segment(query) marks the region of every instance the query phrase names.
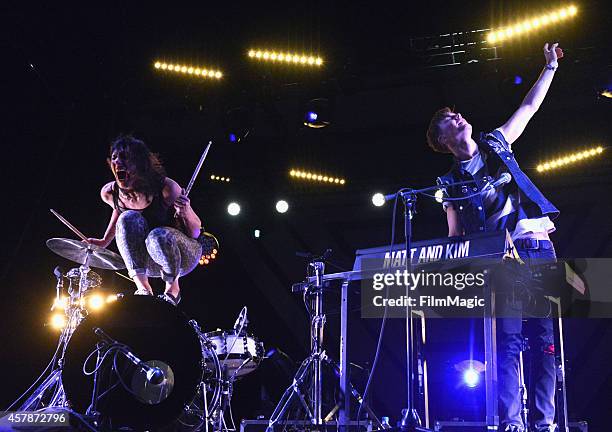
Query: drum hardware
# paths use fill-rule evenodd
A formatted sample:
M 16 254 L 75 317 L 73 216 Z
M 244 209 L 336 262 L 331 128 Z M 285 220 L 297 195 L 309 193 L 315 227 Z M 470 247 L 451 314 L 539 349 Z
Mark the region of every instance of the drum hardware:
M 93 249 L 80 246 L 82 253 L 79 261 L 81 265 L 78 269 L 78 278 L 76 272 L 72 272 L 72 277 L 68 291 L 70 295 L 64 311 L 67 317 L 67 321 L 60 336 L 56 350 L 48 367 L 52 367 L 51 372 L 19 407 L 20 411 L 34 410 L 43 407 L 67 407 L 67 402 L 62 380 L 62 373 L 65 362 L 65 353 L 72 336 L 75 330 L 87 313 L 82 300 L 84 291 L 80 285 L 87 286 L 96 278 L 89 275 L 90 271 L 89 264 L 94 253 Z M 63 275 L 60 268 L 56 267 L 54 271 L 58 281 L 56 287 L 56 301 L 52 309 L 61 301 L 63 289 Z M 59 246 L 65 243 L 51 240 L 69 240 L 67 239 L 49 239 L 47 244 L 51 250 L 63 256 L 67 249 Z M 75 285 L 78 281 L 77 290 L 72 287 L 73 278 Z M 21 400 L 29 391 L 16 401 Z
M 212 412 L 214 429 L 219 431 L 228 429 L 225 416 L 229 409 L 230 418 L 234 429 L 236 429 L 231 411 L 231 401 L 235 382 L 242 377 L 254 371 L 259 365 L 265 356 L 263 343 L 245 331 L 248 324 L 247 309 L 245 305 L 236 319 L 233 329 L 229 331 L 216 330 L 203 335 L 217 355 L 221 369 L 221 375 L 220 386 L 221 390 L 219 406 Z
M 330 366 L 338 377 L 340 372 L 338 366 L 327 355 L 323 347 L 324 328 L 326 321 L 323 298 L 323 277 L 325 269 L 325 261 L 332 251 L 328 249 L 321 257 L 313 257 L 308 265 L 307 272 L 307 281 L 312 277 L 313 282 L 307 282 L 303 284 L 304 292 L 304 301 L 310 317 L 311 353 L 301 364 L 294 376 L 292 384 L 285 390 L 268 421 L 266 432 L 274 432 L 274 427 L 286 414 L 292 402 L 297 398 L 304 410 L 306 416 L 313 426 L 324 426 L 326 421 L 334 416 L 339 406 L 334 407 L 328 415 L 323 418 L 322 411 L 322 393 L 323 389 L 322 370 L 324 364 Z M 366 407 L 367 412 L 371 412 L 372 417 L 382 429 L 380 422 L 361 397 L 354 389 L 352 385 L 349 385 L 352 394 L 362 406 Z M 308 381 L 310 383 L 309 398 L 305 396 L 302 386 Z

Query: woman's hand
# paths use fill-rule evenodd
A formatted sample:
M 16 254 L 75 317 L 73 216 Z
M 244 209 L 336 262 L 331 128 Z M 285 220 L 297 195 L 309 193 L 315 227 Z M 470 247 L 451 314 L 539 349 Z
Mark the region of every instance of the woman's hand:
M 175 214 L 176 217 L 180 217 L 184 219 L 189 217 L 193 211 L 190 205 L 190 200 L 186 194 L 185 196 L 185 191 L 186 190 L 182 189 L 180 194 L 174 202 Z
M 85 241 L 83 241 L 83 242 L 104 248 L 106 248 L 110 243 L 111 242 L 104 239 L 90 238 L 89 238 Z

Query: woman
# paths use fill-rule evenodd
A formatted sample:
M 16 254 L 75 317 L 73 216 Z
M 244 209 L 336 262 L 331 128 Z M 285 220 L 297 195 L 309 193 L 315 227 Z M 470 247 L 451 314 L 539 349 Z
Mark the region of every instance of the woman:
M 102 186 L 101 199 L 114 209 L 103 239 L 87 239 L 92 244 L 106 248 L 115 236 L 117 245 L 129 272 L 137 286 L 136 295 L 154 295 L 147 277 L 161 277 L 166 285 L 163 298 L 176 306 L 180 300 L 179 277 L 187 274 L 193 270 L 198 263 L 202 250 L 201 246 L 197 239 L 201 231 L 201 221 L 190 205 L 190 201 L 181 188 L 175 181 L 165 176 L 165 171 L 157 155 L 151 152 L 144 142 L 129 135 L 117 138 L 110 146 L 110 157 L 106 160 L 116 180 Z

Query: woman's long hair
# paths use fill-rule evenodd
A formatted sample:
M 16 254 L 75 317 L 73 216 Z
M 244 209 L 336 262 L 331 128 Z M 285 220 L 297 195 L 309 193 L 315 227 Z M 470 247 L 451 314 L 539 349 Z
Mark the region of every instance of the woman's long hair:
M 127 158 L 135 165 L 137 171 L 134 186 L 135 190 L 149 195 L 153 195 L 159 191 L 163 180 L 166 176 L 165 170 L 159 157 L 158 154 L 151 152 L 144 142 L 130 135 L 120 135 L 110 145 L 109 157 L 106 162 L 111 166 L 111 157 L 114 151 L 123 151 L 127 154 Z

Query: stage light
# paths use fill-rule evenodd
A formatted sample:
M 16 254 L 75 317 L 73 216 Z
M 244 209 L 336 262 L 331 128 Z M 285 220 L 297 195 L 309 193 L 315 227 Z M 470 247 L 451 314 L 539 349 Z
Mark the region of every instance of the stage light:
M 515 77 L 514 75 L 513 83 L 516 85 L 518 85 L 522 84 L 523 80 L 521 76 L 517 75 Z
M 280 64 L 298 64 L 306 66 L 323 66 L 323 59 L 319 56 L 303 54 L 261 50 L 250 49 L 247 56 L 251 59 L 258 60 Z
M 603 153 L 604 148 L 600 146 L 594 148 L 580 152 L 574 153 L 556 158 L 537 165 L 536 170 L 541 173 L 549 171 L 558 168 L 573 164 L 584 159 L 592 158 Z
M 65 327 L 67 323 L 65 314 L 56 313 L 58 314 L 53 314 L 50 321 L 50 325 L 55 329 L 61 330 Z
M 97 310 L 101 309 L 104 305 L 105 303 L 105 299 L 99 294 L 94 294 L 89 297 L 88 302 L 88 306 L 93 310 Z
M 572 5 L 571 6 L 558 9 L 547 14 L 542 15 L 524 20 L 515 24 L 504 26 L 501 28 L 490 31 L 487 36 L 487 41 L 490 43 L 496 43 L 514 37 L 523 35 L 533 30 L 539 29 L 550 24 L 559 22 L 573 17 L 577 14 L 578 10 L 576 6 Z
M 304 118 L 304 125 L 311 128 L 322 128 L 328 126 L 331 122 L 331 109 L 329 100 L 325 98 L 317 98 L 311 100 L 306 104 Z
M 65 296 L 61 296 L 59 299 L 55 297 L 51 310 L 59 309 L 64 310 L 68 307 L 69 299 L 69 298 Z
M 612 90 L 610 90 L 606 89 L 606 90 L 601 91 L 600 95 L 606 98 L 612 99 Z
M 210 177 L 211 180 L 221 182 L 230 182 L 231 178 L 229 177 L 224 177 L 213 174 Z
M 287 212 L 289 208 L 289 204 L 284 200 L 278 200 L 275 207 L 277 212 L 282 214 Z
M 110 303 L 116 301 L 118 299 L 118 295 L 116 294 L 111 294 L 106 297 L 106 303 Z
M 322 174 L 303 171 L 295 169 L 291 169 L 289 172 L 290 177 L 300 180 L 307 180 L 319 182 L 324 183 L 335 184 L 339 184 L 344 185 L 347 181 L 344 179 L 333 177 Z
M 254 237 L 256 238 L 260 238 L 261 232 L 259 229 L 255 229 L 254 232 Z
M 444 194 L 445 194 L 443 189 L 437 189 L 434 195 L 436 202 L 441 203 L 443 202 Z
M 478 385 L 480 381 L 481 375 L 485 370 L 485 364 L 477 360 L 464 360 L 454 365 L 454 368 L 460 373 L 463 384 L 469 388 L 474 388 Z
M 228 205 L 227 210 L 228 214 L 232 216 L 236 216 L 240 213 L 241 209 L 240 205 L 239 204 L 235 202 L 232 202 Z
M 480 380 L 480 373 L 474 369 L 473 368 L 469 368 L 463 372 L 463 380 L 466 386 L 470 388 L 473 388 L 477 386 Z
M 211 70 L 205 69 L 199 66 L 189 65 L 173 64 L 160 61 L 154 61 L 154 67 L 155 69 L 164 71 L 168 71 L 181 74 L 190 75 L 194 75 L 199 77 L 221 79 L 223 76 L 223 72 L 216 70 Z
M 374 206 L 379 207 L 383 206 L 385 203 L 385 199 L 383 194 L 381 193 L 375 193 L 372 197 L 372 199 L 371 199 Z

